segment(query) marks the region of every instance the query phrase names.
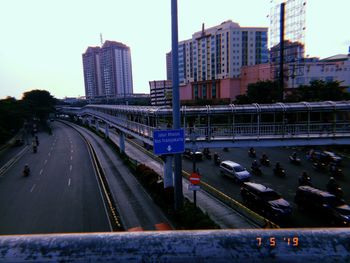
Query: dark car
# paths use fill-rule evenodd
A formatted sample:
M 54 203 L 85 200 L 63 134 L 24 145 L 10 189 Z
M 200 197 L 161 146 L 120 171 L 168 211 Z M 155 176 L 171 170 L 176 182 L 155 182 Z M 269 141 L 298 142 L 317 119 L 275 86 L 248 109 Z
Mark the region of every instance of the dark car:
M 339 164 L 342 162 L 342 158 L 334 153 L 329 151 L 313 151 L 311 155 L 307 155 L 309 159 L 315 162 L 318 162 L 323 163 L 326 165 L 327 165 L 332 162 L 338 164 Z
M 195 161 L 196 160 L 198 161 L 203 159 L 203 153 L 200 151 L 195 151 L 195 153 L 189 149 L 185 149 L 184 154 L 183 152 L 183 156 L 192 160 L 193 158 L 193 153 L 195 157 Z
M 245 182 L 241 188 L 241 195 L 244 203 L 252 209 L 273 220 L 283 220 L 289 217 L 292 213 L 292 209 L 289 203 L 284 199 L 276 192 L 272 189 L 260 184 L 249 182 Z
M 350 206 L 346 204 L 343 200 L 328 192 L 308 186 L 300 186 L 297 190 L 295 197 L 295 202 L 299 208 L 308 209 L 314 214 L 315 213 L 323 217 L 328 220 L 332 225 L 341 226 L 350 226 Z

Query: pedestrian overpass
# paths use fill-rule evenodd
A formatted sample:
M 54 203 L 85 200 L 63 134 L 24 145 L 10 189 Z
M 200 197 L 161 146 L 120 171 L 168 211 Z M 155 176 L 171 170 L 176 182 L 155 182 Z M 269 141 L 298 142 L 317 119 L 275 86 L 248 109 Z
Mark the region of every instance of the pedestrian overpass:
M 271 104 L 226 105 L 210 106 L 183 106 L 180 110 L 182 127 L 185 132 L 186 147 L 191 148 L 195 139 L 198 148 L 240 147 L 255 146 L 253 147 L 266 146 L 338 145 L 350 144 L 350 101 L 325 101 L 320 102 L 279 103 Z M 148 145 L 153 145 L 153 131 L 172 128 L 172 107 L 113 105 L 88 105 L 81 108 L 62 107 L 58 109 L 61 113 L 73 116 L 91 125 L 98 125 L 102 122 L 106 124 L 106 133 L 111 126 L 124 134 L 138 138 Z

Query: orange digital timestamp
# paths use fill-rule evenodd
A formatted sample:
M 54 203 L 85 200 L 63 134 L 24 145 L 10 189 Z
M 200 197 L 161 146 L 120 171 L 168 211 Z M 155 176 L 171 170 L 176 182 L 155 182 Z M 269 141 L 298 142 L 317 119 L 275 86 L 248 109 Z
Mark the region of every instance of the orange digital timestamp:
M 279 239 L 278 239 L 275 237 L 264 237 L 266 238 L 261 237 L 257 237 L 256 239 L 258 247 L 265 246 L 276 247 L 276 246 L 281 244 L 282 243 L 286 244 L 289 246 L 294 247 L 298 247 L 299 245 L 299 237 L 283 237 Z

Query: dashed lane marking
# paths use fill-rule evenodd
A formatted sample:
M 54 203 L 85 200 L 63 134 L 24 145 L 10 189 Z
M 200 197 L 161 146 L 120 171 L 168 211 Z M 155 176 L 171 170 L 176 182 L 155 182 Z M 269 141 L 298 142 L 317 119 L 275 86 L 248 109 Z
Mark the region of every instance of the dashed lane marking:
M 71 164 L 69 169 L 70 169 L 71 172 L 72 170 L 72 166 Z
M 48 156 L 51 156 L 51 152 L 50 153 L 49 151 Z
M 39 173 L 41 176 L 43 172 L 43 169 L 41 169 Z
M 30 192 L 34 192 L 33 191 L 35 188 L 36 184 L 34 184 L 31 189 Z
M 73 156 L 70 156 L 70 160 L 73 160 Z
M 47 158 L 44 162 L 44 165 L 48 164 L 47 163 Z
M 71 178 L 69 178 L 68 182 L 68 186 L 70 186 L 71 182 Z

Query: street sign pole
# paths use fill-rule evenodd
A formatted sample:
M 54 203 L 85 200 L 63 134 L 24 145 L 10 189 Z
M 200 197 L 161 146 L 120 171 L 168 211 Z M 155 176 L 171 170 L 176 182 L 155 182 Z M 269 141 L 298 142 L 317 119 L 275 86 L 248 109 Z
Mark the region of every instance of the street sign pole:
M 180 129 L 180 118 L 179 83 L 178 60 L 178 29 L 177 6 L 177 0 L 171 0 L 171 15 L 172 37 L 172 80 L 173 90 L 172 94 L 173 118 L 173 129 Z M 181 154 L 175 154 L 174 163 L 174 184 L 175 204 L 174 206 L 175 210 L 180 210 L 183 206 L 183 201 L 182 178 L 182 165 Z

